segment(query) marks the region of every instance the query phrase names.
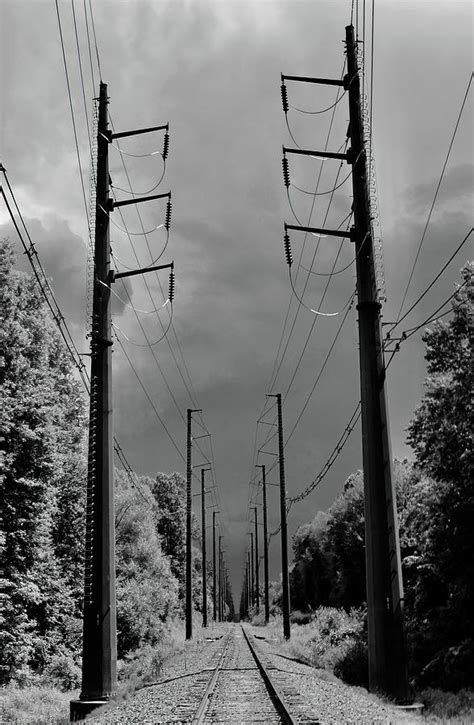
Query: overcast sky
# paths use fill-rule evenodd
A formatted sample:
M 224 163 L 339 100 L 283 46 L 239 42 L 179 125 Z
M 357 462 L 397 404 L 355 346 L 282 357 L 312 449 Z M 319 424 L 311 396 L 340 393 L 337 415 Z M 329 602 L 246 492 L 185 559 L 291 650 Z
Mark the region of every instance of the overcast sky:
M 170 122 L 170 152 L 165 176 L 158 191 L 173 191 L 173 216 L 169 244 L 161 262 L 175 261 L 174 333 L 151 349 L 121 340 L 157 410 L 152 409 L 119 344 L 113 347 L 114 430 L 134 471 L 150 476 L 186 468 L 157 417 L 158 412 L 184 457 L 186 408 L 195 407 L 183 382 L 193 391 L 212 437 L 213 455 L 207 438 L 197 441 L 214 464 L 227 550 L 237 598 L 248 529 L 249 484 L 255 462 L 273 465 L 274 455 L 253 458 L 256 422 L 264 406 L 291 296 L 283 249 L 283 222 L 295 223 L 281 178 L 281 145 L 293 146 L 281 106 L 279 73 L 339 78 L 343 69 L 345 28 L 351 17 L 351 0 L 306 1 L 92 0 L 102 79 L 108 86 L 111 118 L 117 131 Z M 373 134 L 387 296 L 383 312 L 385 321 L 396 319 L 472 69 L 472 3 L 467 0 L 375 0 Z M 54 0 L 0 0 L 1 38 L 1 157 L 60 306 L 85 353 L 87 227 Z M 288 496 L 296 495 L 315 477 L 332 451 L 359 399 L 356 309 L 350 311 L 328 364 L 285 451 Z M 404 308 L 424 290 L 472 226 L 473 91 L 471 86 Z M 272 392 L 285 394 L 284 425 L 288 435 L 304 406 L 341 321 L 341 316 L 319 317 L 301 308 L 291 336 Z M 404 345 L 387 372 L 393 455 L 409 457 L 405 429 L 421 396 L 425 368 L 420 335 Z M 360 428 L 356 428 L 328 475 L 310 496 L 290 510 L 289 533 L 333 502 L 348 475 L 361 467 Z M 86 195 L 89 187 L 88 139 L 71 2 L 60 0 L 59 5 Z M 321 304 L 328 277 L 311 275 L 304 294 L 305 305 L 328 312 L 340 311 L 355 288 L 354 265 L 332 279 Z M 471 251 L 466 245 L 404 325 L 409 328 L 426 318 L 450 294 Z M 303 148 L 324 149 L 332 112 L 310 115 L 291 109 L 288 117 L 295 140 Z M 99 77 L 95 47 L 91 52 L 96 86 L 93 90 L 84 9 L 91 37 L 89 3 L 74 0 L 88 117 Z M 335 88 L 288 83 L 289 104 L 305 110 L 321 110 L 335 102 Z M 148 191 L 162 175 L 161 155 L 124 157 L 135 191 Z M 290 198 L 299 221 L 322 227 L 331 195 L 313 197 L 290 187 Z M 145 238 L 132 235 L 135 254 L 125 233 L 111 226 L 113 253 L 130 268 L 151 262 Z M 309 269 L 318 243 L 313 270 L 324 274 L 332 269 L 340 240 L 307 238 L 300 263 Z M 322 163 L 290 156 L 292 183 L 313 192 Z M 132 342 L 147 344 L 133 311 L 117 302 L 113 321 Z M 351 210 L 350 179 L 335 194 L 325 225 L 336 228 Z M 346 97 L 337 105 L 327 149 L 336 150 L 344 143 L 349 115 Z M 162 150 L 162 133 L 122 140 L 121 149 L 135 155 Z M 139 206 L 145 231 L 164 222 L 165 204 L 156 201 Z M 136 309 L 148 311 L 153 307 L 142 277 L 127 285 Z M 110 173 L 115 186 L 128 188 L 118 150 L 110 148 Z M 338 162 L 324 162 L 319 191 L 331 190 L 338 172 Z M 370 90 L 371 3 L 366 2 L 366 89 Z M 155 315 L 139 315 L 151 342 L 162 333 Z M 278 488 L 270 488 L 270 530 L 278 524 Z M 5 209 L 0 204 L 0 234 L 17 242 Z M 163 228 L 147 237 L 154 257 L 166 241 Z M 343 268 L 353 260 L 353 246 L 345 241 L 335 269 Z M 132 207 L 123 214 L 130 232 L 140 232 L 140 221 Z M 279 540 L 272 540 L 271 577 L 278 577 Z M 157 306 L 164 302 L 156 276 L 146 278 Z M 305 236 L 292 232 L 293 257 L 298 261 Z M 257 448 L 273 428 L 259 425 Z M 362 0 L 358 15 L 359 38 L 363 40 Z M 297 287 L 302 290 L 307 272 L 299 269 Z M 293 298 L 289 320 L 293 321 L 297 306 Z M 119 282 L 114 291 L 127 298 Z M 276 437 L 266 447 L 276 452 Z M 268 479 L 278 484 L 276 468 Z M 204 460 L 195 448 L 194 463 Z M 116 210 L 112 222 L 123 224 Z M 264 419 L 274 423 L 274 409 Z M 160 278 L 166 294 L 167 274 Z M 159 314 L 167 325 L 167 309 Z M 344 165 L 340 180 L 350 171 Z

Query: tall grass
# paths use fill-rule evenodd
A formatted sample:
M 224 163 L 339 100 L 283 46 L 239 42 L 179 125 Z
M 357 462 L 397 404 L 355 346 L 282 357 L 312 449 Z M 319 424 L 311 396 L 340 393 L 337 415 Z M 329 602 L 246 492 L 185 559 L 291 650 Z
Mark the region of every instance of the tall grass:
M 4 686 L 0 691 L 0 722 L 15 723 L 21 724 L 25 723 L 39 725 L 61 725 L 69 723 L 69 701 L 78 697 L 79 691 L 63 692 L 56 688 L 49 686 L 33 686 L 22 688 L 15 685 Z

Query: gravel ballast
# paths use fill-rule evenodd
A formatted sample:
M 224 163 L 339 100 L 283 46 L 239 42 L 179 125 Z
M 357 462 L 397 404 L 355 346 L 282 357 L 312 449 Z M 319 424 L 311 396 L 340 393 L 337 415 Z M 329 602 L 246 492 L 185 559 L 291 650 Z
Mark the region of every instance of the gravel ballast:
M 258 634 L 257 649 L 264 657 L 264 662 L 271 667 L 271 677 L 282 690 L 290 688 L 293 693 L 297 694 L 294 715 L 299 722 L 330 724 L 339 723 L 411 723 L 419 725 L 424 721 L 422 717 L 404 712 L 370 694 L 363 688 L 349 686 L 333 677 L 329 678 L 312 667 L 288 659 L 275 642 L 262 639 L 264 628 L 250 628 L 246 630 Z M 225 635 L 233 625 L 222 624 L 196 636 L 196 640 L 186 643 L 184 652 L 174 655 L 164 666 L 158 682 L 146 686 L 132 694 L 127 700 L 98 712 L 93 722 L 101 723 L 162 723 L 191 722 L 198 695 L 205 690 L 206 684 L 211 674 L 210 670 L 216 663 L 222 650 Z

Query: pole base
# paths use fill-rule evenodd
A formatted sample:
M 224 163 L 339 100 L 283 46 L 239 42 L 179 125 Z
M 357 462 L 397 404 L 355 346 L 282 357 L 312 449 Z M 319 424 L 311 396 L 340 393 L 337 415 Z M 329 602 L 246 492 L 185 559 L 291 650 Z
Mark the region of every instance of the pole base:
M 70 722 L 76 722 L 85 720 L 90 713 L 99 708 L 107 704 L 111 700 L 72 700 L 70 703 Z
M 419 715 L 423 715 L 424 705 L 421 703 L 410 703 L 412 704 L 394 705 L 395 709 L 399 710 L 408 714 Z

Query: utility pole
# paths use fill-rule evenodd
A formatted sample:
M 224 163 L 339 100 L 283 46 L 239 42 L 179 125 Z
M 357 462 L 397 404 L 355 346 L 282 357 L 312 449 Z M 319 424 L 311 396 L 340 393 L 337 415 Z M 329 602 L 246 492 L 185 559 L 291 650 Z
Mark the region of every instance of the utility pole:
M 224 621 L 224 590 L 225 586 L 224 579 L 224 553 L 221 548 L 220 557 L 220 618 L 221 622 Z
M 403 615 L 404 601 L 396 500 L 392 474 L 392 463 L 386 393 L 385 368 L 380 313 L 381 305 L 378 299 L 376 284 L 376 271 L 370 208 L 370 201 L 360 88 L 361 84 L 357 59 L 357 44 L 353 26 L 349 24 L 346 28 L 347 74 L 343 80 L 333 80 L 282 75 L 282 97 L 285 114 L 288 109 L 285 80 L 344 86 L 349 98 L 349 132 L 351 147 L 346 154 L 300 149 L 284 149 L 283 169 L 285 185 L 290 185 L 286 152 L 343 160 L 352 165 L 354 227 L 348 232 L 291 225 L 285 224 L 285 248 L 287 263 L 291 266 L 292 262 L 288 231 L 292 229 L 319 234 L 349 238 L 355 245 L 359 324 L 359 354 L 364 484 L 365 540 L 368 636 L 369 688 L 372 692 L 382 692 L 403 705 L 410 701 L 408 682 Z
M 242 619 L 247 617 L 248 611 L 248 567 L 246 562 L 244 578 L 243 587 L 243 612 Z
M 259 585 L 259 562 L 258 539 L 258 528 L 257 507 L 253 507 L 254 508 L 255 522 L 255 585 L 256 601 L 255 601 L 257 613 L 259 613 L 260 604 Z
M 192 639 L 192 534 L 191 530 L 192 522 L 192 414 L 195 412 L 201 412 L 201 410 L 195 409 L 187 409 L 187 487 L 186 510 L 186 582 L 185 605 L 186 614 L 185 632 L 186 640 Z
M 203 598 L 203 619 L 202 626 L 207 628 L 207 572 L 206 549 L 206 527 L 205 504 L 205 471 L 212 470 L 209 468 L 201 468 L 201 503 L 202 525 L 201 523 L 202 531 L 202 576 Z
M 254 536 L 252 532 L 250 532 L 251 546 L 250 563 L 251 561 L 251 606 L 254 607 L 255 605 L 255 577 L 254 560 L 255 562 L 254 555 Z
M 269 581 L 268 558 L 268 532 L 267 509 L 266 473 L 266 469 L 265 465 L 258 465 L 262 470 L 262 485 L 263 507 L 263 524 L 264 546 L 264 594 L 265 616 L 265 623 L 269 623 Z
M 290 610 L 289 587 L 288 562 L 287 525 L 286 496 L 283 431 L 282 408 L 281 394 L 268 395 L 268 397 L 277 397 L 278 423 L 279 457 L 280 489 L 280 514 L 281 544 L 282 574 L 282 585 L 283 629 L 285 639 L 290 639 Z
M 248 576 L 247 580 L 248 588 L 248 610 L 247 614 L 249 614 L 252 606 L 252 599 L 251 570 L 250 555 L 250 551 L 248 551 L 247 554 L 247 568 Z
M 70 702 L 70 721 L 81 721 L 91 712 L 116 696 L 116 663 L 117 655 L 116 632 L 115 539 L 113 462 L 111 293 L 110 286 L 117 278 L 170 267 L 170 301 L 174 284 L 173 264 L 154 266 L 136 272 L 116 273 L 110 267 L 109 214 L 118 205 L 168 197 L 168 208 L 165 226 L 169 229 L 171 214 L 171 193 L 114 203 L 109 197 L 108 147 L 113 138 L 159 130 L 168 130 L 168 125 L 114 134 L 108 130 L 108 105 L 107 84 L 100 82 L 98 105 L 96 191 L 93 302 L 91 338 L 91 374 L 86 512 L 82 671 L 82 684 L 79 699 Z
M 359 321 L 359 350 L 361 393 L 363 463 L 365 499 L 366 569 L 368 607 L 369 682 L 370 690 L 384 692 L 393 696 L 400 702 L 406 702 L 409 696 L 403 618 L 403 587 L 395 492 L 392 477 L 392 461 L 387 409 L 383 347 L 380 315 L 381 305 L 377 297 L 375 265 L 370 210 L 366 153 L 364 139 L 356 42 L 353 26 L 347 26 L 346 34 L 351 152 L 354 160 L 352 176 L 353 185 L 356 265 Z
M 216 561 L 216 518 L 217 512 L 213 510 L 213 617 L 214 623 L 217 619 L 217 595 L 216 588 L 217 584 Z
M 86 518 L 84 611 L 83 621 L 82 684 L 79 701 L 72 701 L 70 705 L 71 720 L 80 720 L 97 707 L 116 696 L 116 614 L 115 591 L 115 550 L 113 484 L 113 443 L 111 389 L 111 324 L 109 216 L 107 212 L 109 195 L 107 85 L 101 82 L 98 113 L 98 141 L 96 179 L 96 214 L 94 260 L 93 312 L 91 338 L 91 378 Z
M 218 621 L 221 622 L 222 620 L 222 580 L 221 573 L 222 565 L 221 567 L 222 557 L 221 544 L 223 536 L 219 534 L 218 541 L 218 568 L 219 566 L 218 573 Z

